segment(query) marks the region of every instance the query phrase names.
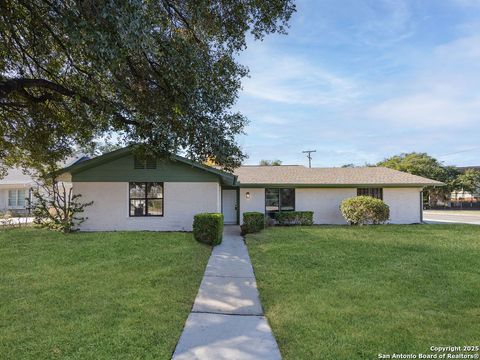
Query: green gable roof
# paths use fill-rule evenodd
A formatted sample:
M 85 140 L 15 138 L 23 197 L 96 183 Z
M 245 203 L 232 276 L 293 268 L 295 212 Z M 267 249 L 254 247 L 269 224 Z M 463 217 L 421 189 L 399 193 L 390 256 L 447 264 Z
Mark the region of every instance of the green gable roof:
M 192 161 L 177 155 L 173 155 L 168 158 L 156 158 L 156 169 L 134 169 L 134 156 L 132 147 L 126 147 L 97 157 L 74 164 L 59 171 L 57 175 L 60 177 L 70 173 L 72 182 L 96 182 L 137 181 L 182 182 L 221 182 L 222 184 L 231 186 L 236 184 L 236 176 L 230 173 L 205 165 Z

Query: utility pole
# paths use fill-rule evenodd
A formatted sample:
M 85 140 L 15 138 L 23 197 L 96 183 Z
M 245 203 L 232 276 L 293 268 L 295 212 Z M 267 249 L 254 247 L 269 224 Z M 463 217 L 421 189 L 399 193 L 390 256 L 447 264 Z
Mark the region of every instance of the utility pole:
M 307 154 L 307 158 L 309 159 L 309 168 L 311 168 L 311 162 L 312 158 L 311 153 L 315 153 L 317 151 L 315 150 L 306 150 L 308 151 L 304 151 L 302 152 Z

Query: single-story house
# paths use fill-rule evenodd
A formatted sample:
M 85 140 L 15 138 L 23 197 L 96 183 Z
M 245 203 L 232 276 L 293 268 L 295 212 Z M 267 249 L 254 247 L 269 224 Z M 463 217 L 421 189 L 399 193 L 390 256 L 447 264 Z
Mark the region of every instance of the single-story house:
M 29 201 L 32 200 L 32 189 L 38 187 L 37 181 L 28 173 L 19 168 L 9 168 L 6 175 L 0 179 L 0 214 L 8 211 L 16 214 L 20 214 L 24 215 L 28 213 L 28 209 L 27 209 Z M 69 158 L 64 162 L 58 165 L 62 167 L 72 165 L 80 161 L 87 159 L 87 157 L 83 155 L 76 155 Z
M 58 180 L 72 182 L 74 193 L 82 195 L 81 200 L 85 202 L 93 201 L 93 205 L 86 208 L 84 215 L 88 218 L 80 227 L 84 231 L 151 230 L 163 231 L 192 230 L 193 215 L 202 212 L 223 212 L 226 224 L 240 224 L 243 212 L 258 211 L 271 217 L 275 212 L 298 210 L 313 211 L 315 224 L 346 224 L 339 210 L 341 200 L 358 195 L 368 195 L 383 199 L 390 207 L 390 223 L 405 224 L 422 222 L 422 189 L 426 186 L 442 186 L 440 182 L 381 167 L 340 168 L 308 168 L 301 166 L 241 166 L 233 174 L 177 156 L 166 159 L 147 158 L 143 160 L 135 156 L 130 148 L 124 148 L 95 158 L 77 163 L 63 169 Z
M 35 181 L 27 174 L 20 169 L 16 168 L 10 168 L 6 176 L 0 179 L 0 212 L 4 212 L 9 211 L 22 214 L 27 212 L 28 199 L 31 199 L 31 188 L 35 186 Z

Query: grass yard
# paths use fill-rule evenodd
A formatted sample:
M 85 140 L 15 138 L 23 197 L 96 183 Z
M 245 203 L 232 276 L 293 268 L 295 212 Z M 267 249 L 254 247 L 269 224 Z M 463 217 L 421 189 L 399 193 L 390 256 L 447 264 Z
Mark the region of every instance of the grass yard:
M 0 232 L 0 359 L 170 359 L 194 300 L 210 253 L 210 248 L 196 242 L 190 233 L 125 232 L 60 234 L 33 229 L 13 229 Z
M 415 225 L 403 226 L 387 225 L 366 227 L 333 226 L 293 228 L 271 228 L 254 235 L 248 235 L 247 242 L 265 311 L 285 360 L 318 359 L 377 359 L 380 353 L 428 353 L 431 345 L 455 346 L 466 345 L 480 345 L 480 227 L 467 225 Z

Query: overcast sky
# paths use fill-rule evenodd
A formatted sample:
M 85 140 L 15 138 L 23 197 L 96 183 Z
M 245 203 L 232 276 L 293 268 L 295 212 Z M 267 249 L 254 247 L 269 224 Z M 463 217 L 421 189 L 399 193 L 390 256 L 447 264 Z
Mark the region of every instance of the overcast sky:
M 270 35 L 262 42 L 249 42 L 248 49 L 240 55 L 240 62 L 250 67 L 250 78 L 244 80 L 237 108 L 249 118 L 248 135 L 238 140 L 250 158 L 245 163 L 256 164 L 261 159 L 280 159 L 285 164 L 308 164 L 301 150 L 317 149 L 313 162 L 313 166 L 338 166 L 348 163 L 359 165 L 376 162 L 391 155 L 413 151 L 426 152 L 451 165 L 480 165 L 480 0 L 299 0 L 288 35 Z

